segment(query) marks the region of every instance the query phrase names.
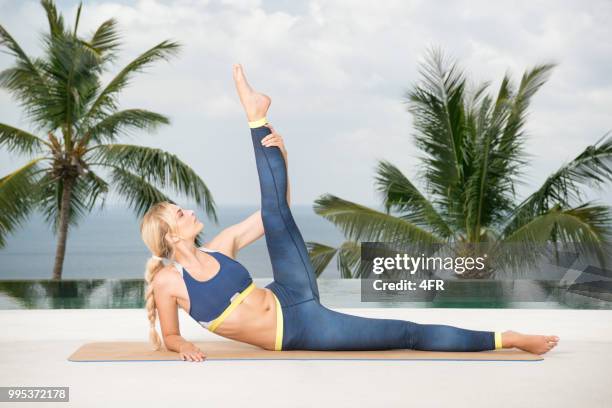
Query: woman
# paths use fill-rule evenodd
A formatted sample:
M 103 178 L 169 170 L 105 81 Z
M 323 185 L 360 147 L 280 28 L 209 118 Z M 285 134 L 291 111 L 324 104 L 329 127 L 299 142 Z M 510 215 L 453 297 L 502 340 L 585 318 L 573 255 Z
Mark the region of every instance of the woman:
M 146 306 L 150 323 L 150 338 L 156 349 L 160 348 L 161 341 L 155 328 L 156 308 L 166 348 L 178 352 L 183 360 L 202 361 L 206 353 L 180 336 L 177 310 L 179 306 L 205 328 L 224 337 L 259 346 L 268 350 L 306 349 L 311 350 L 377 350 L 407 348 L 421 350 L 454 351 L 476 351 L 515 347 L 541 355 L 554 347 L 560 339 L 556 336 L 526 335 L 512 331 L 499 332 L 470 330 L 446 325 L 420 324 L 404 320 L 367 318 L 336 312 L 320 304 L 316 277 L 303 239 L 289 209 L 290 195 L 287 173 L 287 153 L 282 138 L 267 121 L 266 116 L 271 100 L 268 96 L 254 91 L 247 82 L 241 66 L 237 63 L 233 68 L 234 81 L 250 127 L 261 191 L 261 209 L 241 222 L 225 229 L 200 249 L 193 242 L 203 226 L 192 211 L 167 202 L 157 203 L 144 216 L 141 226 L 142 239 L 153 254 L 146 267 Z M 261 237 L 265 235 L 274 275 L 273 281 L 264 288 L 255 287 L 248 271 L 235 259 L 238 251 Z M 162 262 L 163 258 L 173 261 L 168 266 Z

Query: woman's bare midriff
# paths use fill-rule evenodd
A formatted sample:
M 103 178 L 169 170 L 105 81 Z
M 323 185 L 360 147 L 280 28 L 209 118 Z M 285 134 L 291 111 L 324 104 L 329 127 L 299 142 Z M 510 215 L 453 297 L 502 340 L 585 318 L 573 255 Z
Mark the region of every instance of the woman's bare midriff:
M 255 287 L 251 292 L 225 319 L 216 329 L 214 333 L 227 338 L 258 346 L 268 350 L 274 350 L 276 337 L 276 302 L 273 294 L 271 290 L 266 288 Z M 176 296 L 178 305 L 188 314 L 190 309 L 189 299 L 186 287 L 181 279 L 179 286 L 178 295 Z

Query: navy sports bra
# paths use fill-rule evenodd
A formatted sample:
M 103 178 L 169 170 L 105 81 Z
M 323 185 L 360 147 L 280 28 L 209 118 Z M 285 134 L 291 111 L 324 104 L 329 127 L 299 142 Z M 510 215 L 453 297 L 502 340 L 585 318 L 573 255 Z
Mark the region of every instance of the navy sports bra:
M 220 265 L 218 273 L 206 281 L 200 281 L 191 276 L 186 269 L 175 261 L 175 265 L 183 277 L 186 285 L 190 301 L 190 308 L 189 315 L 197 321 L 204 327 L 212 332 L 219 326 L 255 287 L 254 283 L 247 269 L 237 261 L 217 251 L 200 247 L 200 249 L 214 257 Z

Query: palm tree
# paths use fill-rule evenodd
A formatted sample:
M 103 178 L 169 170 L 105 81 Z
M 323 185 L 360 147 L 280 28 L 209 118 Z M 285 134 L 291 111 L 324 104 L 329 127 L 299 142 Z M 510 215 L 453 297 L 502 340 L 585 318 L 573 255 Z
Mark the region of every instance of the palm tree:
M 425 194 L 401 171 L 386 159 L 378 162 L 375 185 L 382 198 L 385 212 L 378 211 L 327 193 L 315 201 L 314 211 L 336 225 L 347 236 L 347 241 L 337 248 L 314 242 L 307 243 L 315 270 L 319 275 L 335 255 L 342 278 L 365 276 L 367 268 L 366 262 L 361 262 L 359 240 L 428 245 L 484 245 L 489 250 L 499 254 L 513 244 L 523 248 L 522 254 L 547 242 L 573 244 L 586 253 L 595 254 L 603 263 L 605 250 L 609 246 L 612 224 L 609 207 L 592 202 L 582 202 L 581 188 L 585 185 L 600 187 L 612 178 L 612 138 L 605 135 L 547 178 L 543 185 L 521 202 L 517 202 L 515 188 L 526 161 L 523 143 L 526 137 L 524 129 L 528 107 L 532 97 L 545 82 L 555 64 L 540 64 L 525 72 L 517 90 L 506 73 L 495 98 L 486 93 L 490 83 L 486 82 L 469 91 L 465 74 L 453 63 L 449 63 L 440 50 L 432 49 L 418 70 L 424 79 L 405 94 L 408 111 L 413 114 L 416 145 L 424 154 L 419 176 L 425 180 Z M 491 276 L 494 269 L 486 269 L 484 273 L 465 273 L 459 277 L 468 278 Z M 512 262 L 522 265 L 522 256 L 513 256 Z
M 23 166 L 0 179 L 0 247 L 5 245 L 7 235 L 36 210 L 41 210 L 57 235 L 57 247 L 52 279 L 61 279 L 69 224 L 74 225 L 100 201 L 103 208 L 106 195 L 113 186 L 140 217 L 153 203 L 164 200 L 173 201 L 158 189 L 169 187 L 194 199 L 217 222 L 213 199 L 206 185 L 192 169 L 173 155 L 161 150 L 143 146 L 116 143 L 121 136 L 136 130 L 152 131 L 170 121 L 165 115 L 142 109 L 119 109 L 117 98 L 135 74 L 159 60 L 167 60 L 178 52 L 180 44 L 166 40 L 145 51 L 120 70 L 104 87 L 100 77 L 116 57 L 120 42 L 116 19 L 110 19 L 102 23 L 89 38 L 80 38 L 77 33 L 82 4 L 78 9 L 73 30 L 67 26 L 51 0 L 42 0 L 42 5 L 48 18 L 49 32 L 44 34 L 44 57 L 30 58 L 7 31 L 0 25 L 0 43 L 15 59 L 15 65 L 0 72 L 0 86 L 8 91 L 17 99 L 36 129 L 33 134 L 0 122 L 0 146 L 15 154 L 35 156 Z M 106 180 L 97 172 L 97 168 L 109 171 Z

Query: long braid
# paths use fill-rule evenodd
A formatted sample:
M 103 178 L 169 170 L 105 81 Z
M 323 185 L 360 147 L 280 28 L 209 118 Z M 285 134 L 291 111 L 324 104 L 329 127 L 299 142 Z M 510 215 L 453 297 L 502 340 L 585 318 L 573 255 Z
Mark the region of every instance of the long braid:
M 163 269 L 163 262 L 154 258 L 150 258 L 146 265 L 145 276 L 146 287 L 144 297 L 147 315 L 150 323 L 149 340 L 153 346 L 153 350 L 159 350 L 161 346 L 161 340 L 156 328 L 156 323 L 157 311 L 154 298 L 152 281 L 159 270 Z
M 160 336 L 156 328 L 157 310 L 154 295 L 154 281 L 156 274 L 164 268 L 164 264 L 160 258 L 174 259 L 174 249 L 165 238 L 167 234 L 173 231 L 177 231 L 177 227 L 173 209 L 171 207 L 171 203 L 167 201 L 163 201 L 155 204 L 145 213 L 141 222 L 140 229 L 141 235 L 144 242 L 153 255 L 147 260 L 144 279 L 146 284 L 144 295 L 145 304 L 147 316 L 150 324 L 149 339 L 153 346 L 153 350 L 159 350 L 161 346 L 161 341 Z

